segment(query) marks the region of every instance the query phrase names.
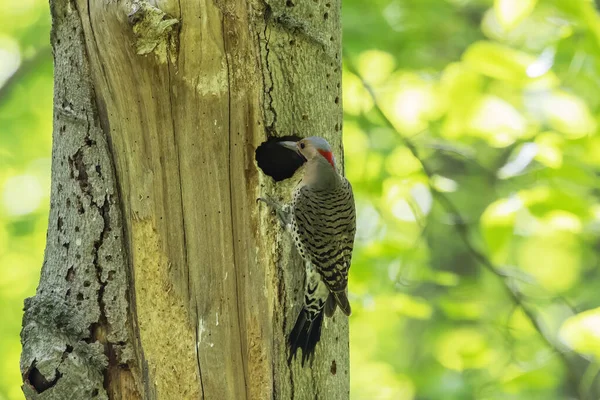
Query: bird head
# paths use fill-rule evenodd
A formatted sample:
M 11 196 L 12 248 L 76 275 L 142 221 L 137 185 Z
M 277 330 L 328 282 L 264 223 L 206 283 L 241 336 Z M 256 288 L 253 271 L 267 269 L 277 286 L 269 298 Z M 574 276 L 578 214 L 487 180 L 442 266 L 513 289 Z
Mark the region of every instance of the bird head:
M 302 156 L 308 161 L 312 160 L 318 157 L 324 157 L 335 169 L 335 158 L 328 142 L 324 138 L 312 136 L 312 137 L 305 138 L 296 142 L 290 141 L 283 141 L 278 143 L 282 146 L 295 151 Z

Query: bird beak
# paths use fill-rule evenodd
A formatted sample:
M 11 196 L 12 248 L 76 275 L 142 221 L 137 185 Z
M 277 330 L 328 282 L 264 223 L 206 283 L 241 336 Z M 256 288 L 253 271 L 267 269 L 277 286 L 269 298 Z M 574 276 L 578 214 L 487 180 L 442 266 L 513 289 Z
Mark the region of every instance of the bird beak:
M 278 144 L 286 148 L 294 151 L 298 153 L 299 153 L 297 145 L 297 142 L 289 141 L 280 141 L 282 142 L 278 142 Z
M 297 142 L 291 141 L 281 141 L 277 143 L 285 148 L 293 151 L 305 162 L 307 161 L 306 157 L 301 153 L 299 148 L 297 144 Z

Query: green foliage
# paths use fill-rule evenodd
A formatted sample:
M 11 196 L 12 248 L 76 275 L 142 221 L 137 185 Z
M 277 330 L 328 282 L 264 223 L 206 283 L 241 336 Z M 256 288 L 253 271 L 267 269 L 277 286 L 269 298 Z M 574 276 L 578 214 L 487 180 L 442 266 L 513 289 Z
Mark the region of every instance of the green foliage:
M 345 169 L 356 191 L 359 228 L 350 279 L 350 294 L 354 312 L 351 318 L 351 398 L 356 399 L 546 399 L 583 398 L 594 391 L 600 353 L 600 278 L 597 253 L 600 233 L 600 204 L 596 187 L 600 164 L 600 138 L 597 131 L 600 99 L 600 19 L 590 0 L 345 0 L 344 5 L 344 121 Z M 0 305 L 4 315 L 0 330 L 0 399 L 22 399 L 18 364 L 22 300 L 34 293 L 42 261 L 48 206 L 52 111 L 52 64 L 48 40 L 50 25 L 47 3 L 39 0 L 4 3 L 0 19 Z M 408 138 L 418 152 L 415 155 L 403 140 Z M 381 117 L 377 105 L 392 125 Z
M 600 18 L 590 1 L 499 0 L 493 1 L 447 0 L 372 2 L 349 0 L 344 3 L 345 70 L 344 85 L 346 172 L 353 184 L 358 202 L 359 228 L 349 287 L 355 312 L 351 320 L 351 394 L 354 399 L 436 398 L 441 399 L 546 399 L 583 398 L 596 392 L 600 335 L 597 259 L 600 211 L 596 186 L 600 156 L 598 129 L 600 62 Z M 406 138 L 415 148 L 416 154 L 405 143 Z
M 19 359 L 21 350 L 19 337 L 24 298 L 34 295 L 43 258 L 49 206 L 51 133 L 52 125 L 52 57 L 49 43 L 50 19 L 47 1 L 29 0 L 17 2 L 3 2 L 0 17 L 0 308 L 3 312 L 0 333 L 0 399 L 22 399 Z

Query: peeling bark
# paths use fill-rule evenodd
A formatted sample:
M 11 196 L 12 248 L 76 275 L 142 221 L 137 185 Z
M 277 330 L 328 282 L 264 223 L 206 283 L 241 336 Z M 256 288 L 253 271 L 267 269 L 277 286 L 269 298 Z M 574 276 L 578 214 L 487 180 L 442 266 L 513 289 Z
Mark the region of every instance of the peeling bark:
M 302 304 L 303 267 L 293 245 L 266 208 L 258 206 L 254 199 L 265 193 L 287 200 L 298 177 L 277 182 L 259 172 L 254 159 L 255 149 L 268 137 L 296 134 L 325 136 L 341 157 L 340 2 L 236 0 L 102 2 L 97 0 L 52 0 L 55 89 L 51 208 L 45 259 L 36 296 L 26 301 L 22 335 L 21 367 L 27 399 L 109 398 L 304 399 L 347 399 L 349 388 L 347 318 L 340 314 L 327 321 L 312 368 L 302 368 L 297 360 L 288 365 L 285 339 Z
M 129 308 L 128 277 L 122 215 L 118 201 L 116 179 L 107 138 L 99 122 L 89 64 L 85 53 L 83 32 L 75 3 L 56 2 L 52 9 L 54 22 L 52 36 L 54 48 L 56 83 L 54 101 L 54 131 L 51 203 L 45 260 L 36 296 L 26 300 L 22 334 L 23 348 L 21 365 L 24 381 L 23 388 L 27 398 L 70 398 L 69 393 L 89 398 L 108 398 L 110 392 L 122 392 L 122 385 L 135 387 L 135 371 L 139 368 L 133 336 L 134 311 Z M 140 394 L 134 389 L 131 394 Z

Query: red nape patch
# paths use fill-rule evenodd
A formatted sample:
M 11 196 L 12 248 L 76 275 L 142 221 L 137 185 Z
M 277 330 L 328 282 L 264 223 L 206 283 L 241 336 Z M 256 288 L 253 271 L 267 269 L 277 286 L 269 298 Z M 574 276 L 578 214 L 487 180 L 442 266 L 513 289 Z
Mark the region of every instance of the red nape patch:
M 334 159 L 333 153 L 329 151 L 319 150 L 318 150 L 321 155 L 326 158 L 329 163 L 335 168 Z

